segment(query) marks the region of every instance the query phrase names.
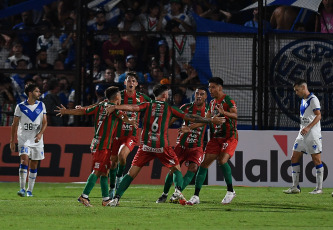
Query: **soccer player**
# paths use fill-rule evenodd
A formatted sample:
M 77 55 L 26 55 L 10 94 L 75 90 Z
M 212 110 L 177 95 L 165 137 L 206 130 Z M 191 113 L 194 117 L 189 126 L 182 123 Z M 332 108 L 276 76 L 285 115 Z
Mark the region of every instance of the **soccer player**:
M 94 105 L 76 109 L 67 109 L 63 106 L 59 107 L 55 112 L 58 112 L 57 116 L 61 116 L 66 114 L 73 115 L 95 115 L 95 119 L 94 124 L 95 134 L 90 146 L 93 154 L 93 159 L 92 166 L 93 170 L 88 179 L 82 194 L 78 198 L 79 202 L 86 206 L 92 206 L 88 197 L 94 186 L 98 178 L 100 178 L 101 189 L 103 198 L 102 203 L 103 206 L 109 206 L 111 201 L 108 191 L 108 172 L 111 166 L 110 158 L 111 154 L 112 137 L 119 118 L 137 128 L 138 127 L 135 120 L 130 120 L 126 115 L 119 111 L 116 111 L 108 115 L 106 109 L 108 106 L 112 105 L 119 104 L 121 99 L 119 89 L 118 87 L 112 86 L 105 90 L 105 96 L 107 100 Z
M 128 173 L 124 176 L 114 197 L 111 202 L 111 206 L 116 206 L 119 204 L 119 200 L 133 180 L 138 174 L 143 166 L 152 159 L 159 158 L 162 163 L 174 174 L 175 192 L 174 194 L 181 203 L 186 201 L 180 190 L 183 183 L 183 178 L 181 173 L 178 159 L 173 149 L 169 145 L 168 136 L 168 132 L 167 132 L 172 116 L 176 116 L 185 120 L 190 120 L 194 122 L 208 123 L 213 122 L 217 124 L 223 123 L 224 119 L 220 117 L 216 117 L 207 119 L 197 115 L 191 114 L 186 114 L 178 108 L 170 106 L 166 103 L 168 96 L 168 89 L 166 85 L 156 85 L 153 90 L 156 100 L 151 102 L 145 102 L 138 105 L 117 105 L 109 107 L 107 111 L 111 112 L 115 109 L 130 111 L 143 112 L 143 129 L 141 135 L 141 144 L 138 151 L 133 160 L 132 165 Z
M 109 175 L 110 177 L 110 187 L 109 196 L 112 197 L 114 196 L 115 189 L 117 189 L 123 176 L 123 172 L 126 166 L 126 160 L 128 155 L 134 148 L 138 144 L 137 133 L 137 129 L 133 126 L 129 124 L 119 121 L 116 128 L 115 137 L 113 141 L 111 154 L 111 158 L 112 164 Z M 120 92 L 121 96 L 121 100 L 120 104 L 138 104 L 151 100 L 148 96 L 142 93 L 135 91 L 138 84 L 137 76 L 135 72 L 127 72 L 126 77 L 124 84 L 126 89 Z M 135 119 L 138 123 L 140 114 L 139 112 L 125 112 L 128 117 Z M 118 162 L 118 168 L 117 165 L 117 160 Z
M 12 152 L 15 152 L 15 135 L 17 132 L 18 146 L 18 150 L 20 158 L 19 174 L 20 190 L 16 193 L 23 198 L 26 194 L 29 198 L 33 196 L 32 194 L 37 175 L 37 170 L 38 162 L 44 159 L 44 151 L 43 134 L 47 126 L 46 109 L 44 103 L 38 100 L 41 95 L 40 89 L 34 84 L 29 84 L 25 86 L 25 94 L 29 97 L 25 101 L 18 104 L 15 110 L 13 123 L 11 129 L 11 133 L 10 148 Z M 28 187 L 25 191 L 28 167 L 30 167 L 28 181 Z
M 321 118 L 321 111 L 320 103 L 318 99 L 314 94 L 309 92 L 306 81 L 299 79 L 293 85 L 296 95 L 302 98 L 300 108 L 300 130 L 293 147 L 293 153 L 291 158 L 292 174 L 292 179 L 293 183 L 292 187 L 287 190 L 282 191 L 287 194 L 296 194 L 301 192 L 299 184 L 300 164 L 300 160 L 304 153 L 307 154 L 311 154 L 312 160 L 316 168 L 316 188 L 309 194 L 322 194 L 323 192 L 322 187 L 324 170 L 323 165 L 321 159 L 322 145 L 321 126 L 320 122 Z
M 195 193 L 186 204 L 191 205 L 200 203 L 199 194 L 207 174 L 208 169 L 214 160 L 217 160 L 223 172 L 227 187 L 227 192 L 221 203 L 224 204 L 229 204 L 236 195 L 232 183 L 232 176 L 231 169 L 227 161 L 233 156 L 238 143 L 237 120 L 237 109 L 235 101 L 228 95 L 223 92 L 223 80 L 218 77 L 209 78 L 209 91 L 213 99 L 210 101 L 209 108 L 206 117 L 210 117 L 214 115 L 223 115 L 227 121 L 221 125 L 210 125 L 210 139 L 205 150 L 205 157 L 198 170 L 195 182 Z M 190 126 L 191 129 L 195 128 L 199 124 L 195 124 Z
M 177 144 L 175 148 L 175 152 L 181 165 L 184 161 L 188 165 L 188 169 L 186 173 L 183 178 L 183 185 L 180 187 L 182 192 L 186 187 L 192 180 L 199 166 L 203 160 L 204 151 L 203 150 L 203 141 L 206 129 L 206 125 L 204 125 L 190 131 L 190 133 L 185 133 L 179 132 L 177 140 Z M 182 105 L 180 108 L 184 113 L 195 114 L 200 116 L 205 117 L 208 110 L 208 106 L 206 105 L 207 93 L 206 88 L 200 87 L 195 90 L 195 98 L 194 102 Z M 163 203 L 167 200 L 168 193 L 173 182 L 173 173 L 168 173 L 165 179 L 164 189 L 162 194 L 155 203 Z M 174 203 L 178 203 L 173 194 L 170 199 L 170 202 Z M 183 124 L 187 126 L 192 124 L 191 122 L 187 121 Z M 178 118 L 172 118 L 172 122 Z

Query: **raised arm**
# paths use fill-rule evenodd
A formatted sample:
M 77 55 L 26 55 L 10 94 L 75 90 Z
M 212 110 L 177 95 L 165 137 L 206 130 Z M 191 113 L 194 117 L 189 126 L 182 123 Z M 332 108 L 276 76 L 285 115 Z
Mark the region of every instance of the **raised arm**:
M 56 116 L 71 115 L 84 115 L 86 114 L 85 109 L 81 108 L 77 109 L 66 109 L 66 107 L 61 104 L 61 107 L 57 106 L 58 109 L 53 111 L 57 112 Z

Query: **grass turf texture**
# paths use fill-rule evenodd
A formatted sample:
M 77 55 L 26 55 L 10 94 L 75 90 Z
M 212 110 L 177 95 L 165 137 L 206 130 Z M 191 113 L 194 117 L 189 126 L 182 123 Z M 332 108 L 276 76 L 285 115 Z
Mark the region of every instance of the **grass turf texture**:
M 18 183 L 0 183 L 0 211 L 1 215 L 0 229 L 141 229 L 280 229 L 291 229 L 295 228 L 306 229 L 333 229 L 333 199 L 331 195 L 332 189 L 325 189 L 324 194 L 318 195 L 307 194 L 314 188 L 302 188 L 302 194 L 288 195 L 282 193 L 283 188 L 261 187 L 235 187 L 237 196 L 230 205 L 224 205 L 220 203 L 226 192 L 225 187 L 217 186 L 203 186 L 200 196 L 200 204 L 193 206 L 184 206 L 168 203 L 156 204 L 155 202 L 162 192 L 162 186 L 140 185 L 131 185 L 120 201 L 120 207 L 102 207 L 100 187 L 98 183 L 90 195 L 92 207 L 85 207 L 77 201 L 77 197 L 81 194 L 84 184 L 60 183 L 36 183 L 33 197 L 20 197 L 15 194 L 19 189 Z M 193 195 L 194 187 L 193 185 L 184 190 L 184 195 L 188 199 Z

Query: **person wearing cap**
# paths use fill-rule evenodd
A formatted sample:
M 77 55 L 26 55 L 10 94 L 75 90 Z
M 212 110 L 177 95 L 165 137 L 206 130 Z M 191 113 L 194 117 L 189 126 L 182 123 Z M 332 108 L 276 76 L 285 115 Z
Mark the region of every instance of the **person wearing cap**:
M 167 24 L 170 20 L 174 20 L 178 22 L 180 24 L 180 28 L 181 32 L 190 32 L 194 29 L 192 27 L 190 18 L 184 13 L 183 12 L 183 4 L 181 0 L 170 0 L 170 13 L 162 13 L 160 16 L 160 20 L 159 29 L 164 31 Z
M 218 116 L 225 116 L 226 122 L 221 125 L 210 125 L 210 139 L 205 148 L 205 157 L 198 170 L 195 182 L 195 193 L 187 203 L 189 205 L 200 204 L 199 194 L 207 174 L 209 167 L 215 159 L 222 170 L 227 186 L 227 193 L 220 203 L 225 204 L 229 204 L 236 195 L 232 183 L 232 173 L 228 161 L 234 155 L 238 142 L 237 119 L 238 119 L 236 102 L 231 97 L 223 92 L 223 80 L 218 77 L 212 77 L 209 81 L 209 87 L 208 87 L 211 97 L 213 98 L 210 102 L 208 111 L 205 117 Z M 183 132 L 188 132 L 200 126 L 200 124 L 193 124 L 181 130 Z
M 126 64 L 126 69 L 125 73 L 119 76 L 119 79 L 118 83 L 124 83 L 125 79 L 126 79 L 127 73 L 131 72 L 135 72 L 138 77 L 138 82 L 141 84 L 146 82 L 144 76 L 142 72 L 138 72 L 136 68 L 136 57 L 133 55 L 131 54 L 126 57 L 126 61 L 125 66 Z
M 102 56 L 104 61 L 108 66 L 113 67 L 114 62 L 114 58 L 117 56 L 121 56 L 125 59 L 129 54 L 134 54 L 136 53 L 134 48 L 129 41 L 127 41 L 120 37 L 119 29 L 115 27 L 111 29 L 110 36 L 109 40 L 108 40 L 103 43 L 102 50 Z

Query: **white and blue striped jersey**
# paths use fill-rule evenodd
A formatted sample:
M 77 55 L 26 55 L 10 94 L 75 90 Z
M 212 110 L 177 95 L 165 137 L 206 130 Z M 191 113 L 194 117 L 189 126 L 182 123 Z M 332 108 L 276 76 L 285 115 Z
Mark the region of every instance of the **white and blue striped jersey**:
M 42 127 L 42 123 L 44 114 L 46 114 L 46 109 L 44 103 L 40 101 L 36 101 L 34 105 L 29 105 L 26 99 L 25 101 L 18 104 L 15 109 L 14 116 L 20 117 L 17 133 L 18 143 L 19 146 L 36 147 L 44 147 L 43 140 L 43 136 L 38 143 L 35 143 L 35 137 L 40 131 Z
M 304 128 L 314 120 L 316 116 L 314 113 L 317 110 L 321 110 L 321 108 L 320 103 L 317 97 L 312 93 L 305 99 L 302 99 L 300 107 L 300 131 Z M 321 127 L 320 120 L 318 123 L 313 126 L 305 137 L 308 140 L 312 140 L 321 138 Z M 299 133 L 297 139 L 303 139 L 303 136 Z

